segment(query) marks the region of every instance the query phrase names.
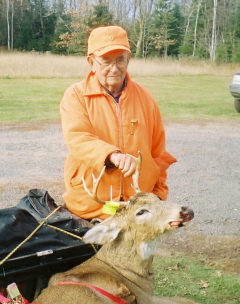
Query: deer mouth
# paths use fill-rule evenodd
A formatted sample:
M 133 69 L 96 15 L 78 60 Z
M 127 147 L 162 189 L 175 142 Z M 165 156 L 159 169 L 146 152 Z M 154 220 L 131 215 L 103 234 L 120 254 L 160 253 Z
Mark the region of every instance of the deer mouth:
M 172 227 L 180 227 L 185 226 L 187 221 L 182 222 L 184 221 L 171 221 L 173 222 L 169 222 L 169 225 Z
M 194 212 L 190 209 L 186 209 L 188 210 L 182 211 L 180 213 L 180 220 L 176 221 L 173 221 L 169 222 L 169 225 L 172 227 L 181 227 L 185 226 L 188 222 L 192 220 L 194 216 Z

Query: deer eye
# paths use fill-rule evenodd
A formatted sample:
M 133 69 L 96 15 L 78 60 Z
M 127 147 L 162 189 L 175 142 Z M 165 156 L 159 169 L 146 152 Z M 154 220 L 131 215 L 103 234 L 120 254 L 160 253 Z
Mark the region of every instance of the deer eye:
M 140 210 L 136 215 L 139 216 L 145 214 L 143 213 L 148 213 L 149 211 L 145 209 Z

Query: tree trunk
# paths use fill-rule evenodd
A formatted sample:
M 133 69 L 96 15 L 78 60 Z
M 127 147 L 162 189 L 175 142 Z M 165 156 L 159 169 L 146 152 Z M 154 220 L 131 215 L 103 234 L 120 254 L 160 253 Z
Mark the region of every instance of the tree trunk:
M 41 27 L 42 37 L 44 41 L 45 35 L 44 27 L 43 16 L 43 2 L 44 1 L 40 0 L 40 4 L 39 2 L 40 8 L 39 10 L 40 20 Z
M 150 14 L 151 14 L 154 2 L 153 0 L 137 0 L 135 4 L 137 8 L 138 5 L 139 13 L 139 29 L 138 40 L 136 44 L 136 52 L 135 56 L 137 57 L 141 57 L 142 53 L 143 55 L 144 46 L 142 46 L 144 37 L 144 33 L 148 23 Z
M 141 23 L 140 21 L 140 28 L 139 32 L 138 39 L 136 46 L 136 52 L 135 57 L 141 57 L 141 48 L 143 36 L 143 31 L 144 33 L 143 26 L 144 26 L 142 21 Z
M 217 44 L 216 33 L 216 27 L 217 11 L 217 0 L 213 0 L 213 16 L 212 33 L 210 49 L 210 58 L 212 62 L 215 62 L 216 56 L 216 48 Z
M 7 20 L 7 40 L 8 50 L 12 49 L 11 48 L 11 43 L 10 24 L 9 17 L 10 9 L 10 5 L 9 1 L 11 0 L 7 0 L 7 12 L 6 10 L 7 16 L 6 14 Z
M 197 11 L 195 23 L 194 34 L 194 42 L 193 51 L 193 55 L 192 55 L 194 58 L 195 54 L 197 39 L 197 29 L 198 23 L 199 13 L 201 5 L 202 0 L 199 0 L 198 2 Z
M 183 45 L 187 44 L 186 43 L 186 41 L 188 33 L 190 21 L 191 16 L 193 12 L 193 10 L 191 10 L 189 14 L 188 13 L 186 28 L 185 29 L 184 38 Z
M 14 30 L 13 32 L 14 27 L 13 20 L 14 22 L 13 18 L 14 20 L 14 0 L 12 0 L 11 5 L 11 11 L 12 9 L 11 16 L 11 50 L 13 50 L 13 34 Z

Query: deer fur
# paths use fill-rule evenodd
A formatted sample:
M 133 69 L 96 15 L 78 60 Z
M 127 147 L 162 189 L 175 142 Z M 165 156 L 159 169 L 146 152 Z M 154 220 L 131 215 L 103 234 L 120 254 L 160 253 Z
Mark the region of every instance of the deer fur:
M 66 272 L 57 274 L 52 277 L 47 288 L 35 299 L 34 303 L 45 304 L 113 304 L 112 300 L 109 299 L 86 286 L 72 285 L 55 285 L 59 282 L 68 281 L 88 283 L 99 287 L 118 297 L 129 304 L 193 304 L 195 303 L 184 298 L 162 298 L 153 296 L 154 286 L 154 276 L 152 270 L 152 263 L 158 238 L 162 234 L 167 231 L 180 227 L 193 218 L 193 211 L 185 207 L 161 201 L 155 194 L 139 192 L 117 210 L 116 214 L 103 221 L 92 228 L 84 235 L 83 241 L 87 243 L 93 243 L 102 245 L 97 254 L 85 262 Z

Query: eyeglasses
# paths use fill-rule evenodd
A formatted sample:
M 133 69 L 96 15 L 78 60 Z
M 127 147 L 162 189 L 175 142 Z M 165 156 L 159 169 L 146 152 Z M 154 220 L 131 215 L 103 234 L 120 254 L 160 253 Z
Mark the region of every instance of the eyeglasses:
M 106 71 L 111 70 L 114 64 L 120 69 L 123 69 L 127 67 L 129 60 L 125 58 L 120 58 L 115 61 L 117 62 L 104 62 L 100 63 L 95 57 L 92 57 L 100 66 L 102 70 Z

